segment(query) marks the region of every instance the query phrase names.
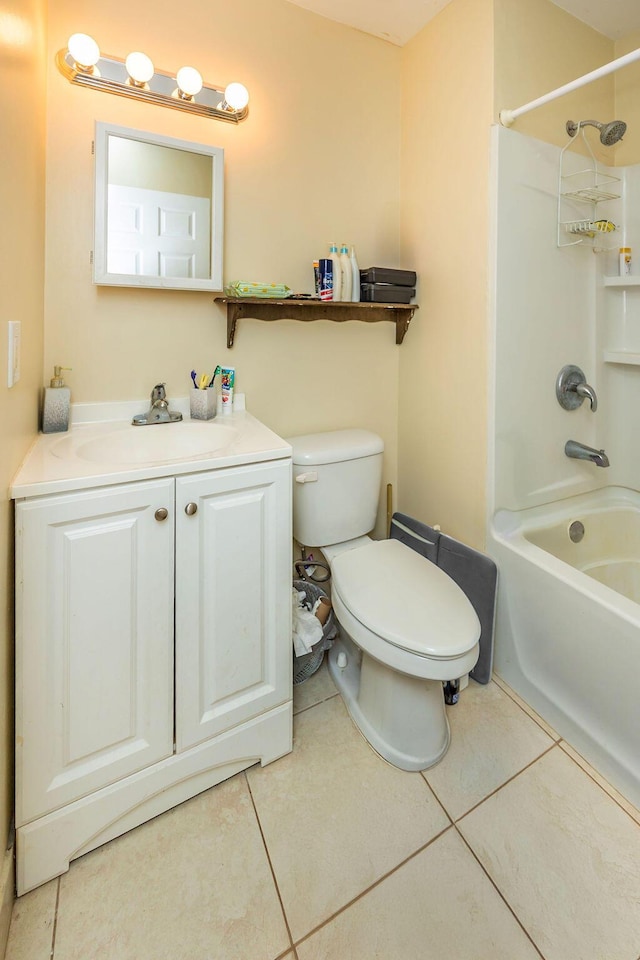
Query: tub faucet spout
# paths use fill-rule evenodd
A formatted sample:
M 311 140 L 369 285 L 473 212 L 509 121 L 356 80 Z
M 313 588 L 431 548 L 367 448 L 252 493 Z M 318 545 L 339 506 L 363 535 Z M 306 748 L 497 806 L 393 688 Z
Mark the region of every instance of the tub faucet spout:
M 565 445 L 565 453 L 567 457 L 584 460 L 588 460 L 600 467 L 609 467 L 609 460 L 604 449 L 598 450 L 573 440 L 568 440 Z

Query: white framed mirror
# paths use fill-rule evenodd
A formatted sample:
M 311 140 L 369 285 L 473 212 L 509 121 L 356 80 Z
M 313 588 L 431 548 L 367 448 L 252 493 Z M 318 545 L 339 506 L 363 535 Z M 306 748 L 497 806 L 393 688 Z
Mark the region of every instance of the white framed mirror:
M 222 289 L 224 149 L 96 122 L 94 283 L 99 284 L 177 289 L 218 291 Z

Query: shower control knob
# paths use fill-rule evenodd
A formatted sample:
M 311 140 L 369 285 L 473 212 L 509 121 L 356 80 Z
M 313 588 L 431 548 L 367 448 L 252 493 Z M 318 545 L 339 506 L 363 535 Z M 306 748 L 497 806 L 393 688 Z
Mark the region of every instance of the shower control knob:
M 168 516 L 168 510 L 165 508 L 158 508 L 155 512 L 155 519 L 160 522 L 166 520 Z
M 198 509 L 197 504 L 193 502 L 189 502 L 185 507 L 185 514 L 188 516 L 192 516 L 196 514 Z

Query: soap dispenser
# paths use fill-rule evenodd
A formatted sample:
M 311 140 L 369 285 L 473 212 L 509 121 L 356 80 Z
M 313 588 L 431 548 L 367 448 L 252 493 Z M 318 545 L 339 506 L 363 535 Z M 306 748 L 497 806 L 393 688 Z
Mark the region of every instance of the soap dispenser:
M 42 425 L 42 430 L 44 434 L 68 431 L 69 426 L 70 406 L 70 389 L 66 387 L 62 375 L 62 371 L 72 369 L 54 365 L 54 376 L 50 382 L 50 386 L 45 388 L 44 393 Z

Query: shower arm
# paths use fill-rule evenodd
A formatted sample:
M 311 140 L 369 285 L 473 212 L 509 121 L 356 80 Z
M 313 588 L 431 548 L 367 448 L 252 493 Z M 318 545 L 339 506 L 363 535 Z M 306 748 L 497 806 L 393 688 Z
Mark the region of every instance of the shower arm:
M 499 116 L 500 124 L 510 128 L 518 117 L 524 114 L 611 73 L 640 59 L 640 48 L 639 48 L 623 56 L 534 100 L 522 106 L 512 110 L 506 109 L 501 110 Z

